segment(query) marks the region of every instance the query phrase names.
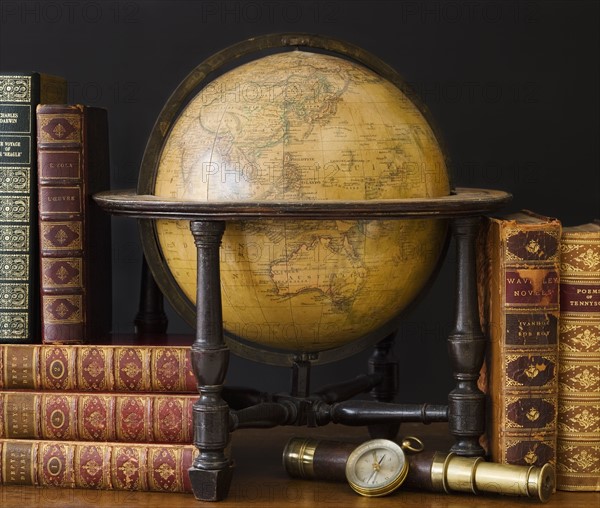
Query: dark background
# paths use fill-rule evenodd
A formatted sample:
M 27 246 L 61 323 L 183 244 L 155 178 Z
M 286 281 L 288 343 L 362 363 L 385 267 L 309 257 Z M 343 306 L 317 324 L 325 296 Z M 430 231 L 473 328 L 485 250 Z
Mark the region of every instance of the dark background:
M 564 225 L 579 224 L 600 216 L 599 113 L 599 1 L 338 1 L 165 1 L 152 0 L 94 1 L 28 1 L 0 0 L 0 70 L 43 71 L 64 76 L 69 80 L 69 102 L 107 107 L 111 124 L 111 188 L 135 188 L 141 157 L 154 122 L 171 92 L 196 65 L 212 54 L 240 40 L 263 33 L 299 31 L 339 37 L 367 49 L 397 69 L 426 104 L 444 138 L 457 185 L 503 189 L 515 194 L 508 211 L 526 208 L 561 219 Z M 400 360 L 400 400 L 408 402 L 444 402 L 453 383 L 444 344 L 452 323 L 454 254 L 451 249 L 439 276 L 419 306 L 403 320 L 394 352 Z M 113 219 L 114 332 L 130 332 L 138 301 L 141 252 L 135 221 L 118 218 Z M 274 391 L 287 390 L 289 374 L 284 368 L 267 367 L 234 357 L 229 370 L 228 382 Z M 367 352 L 347 360 L 314 369 L 314 385 L 357 375 L 366 369 Z M 172 332 L 190 332 L 189 328 L 168 308 Z

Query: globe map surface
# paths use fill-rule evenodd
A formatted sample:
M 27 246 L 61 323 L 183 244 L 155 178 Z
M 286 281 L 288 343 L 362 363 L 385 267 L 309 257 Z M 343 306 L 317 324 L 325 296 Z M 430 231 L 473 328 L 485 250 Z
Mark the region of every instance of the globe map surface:
M 198 201 L 271 201 L 362 200 L 445 196 L 450 190 L 444 157 L 432 130 L 415 104 L 395 85 L 360 64 L 335 56 L 299 50 L 266 56 L 232 69 L 206 85 L 184 108 L 167 136 L 157 168 L 154 193 L 158 196 Z M 221 247 L 221 283 L 224 327 L 228 333 L 262 346 L 302 352 L 322 351 L 356 340 L 388 323 L 415 298 L 436 266 L 445 236 L 446 222 L 432 219 L 359 221 L 349 220 L 272 220 L 228 222 Z M 187 221 L 158 220 L 155 225 L 161 253 L 178 286 L 193 303 L 196 295 L 196 250 Z

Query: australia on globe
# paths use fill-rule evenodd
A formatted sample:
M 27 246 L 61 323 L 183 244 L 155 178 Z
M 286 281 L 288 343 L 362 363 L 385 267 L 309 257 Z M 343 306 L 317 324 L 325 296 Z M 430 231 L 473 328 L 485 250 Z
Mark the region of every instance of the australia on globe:
M 166 138 L 156 172 L 154 195 L 183 200 L 215 202 L 357 200 L 435 197 L 449 195 L 450 188 L 444 156 L 429 124 L 412 100 L 390 81 L 354 61 L 327 54 L 298 50 L 268 55 L 236 67 L 208 83 L 186 104 Z M 388 220 L 356 220 L 349 216 L 346 220 L 264 220 L 227 222 L 221 248 L 221 286 L 224 328 L 231 335 L 272 349 L 302 352 L 316 352 L 338 347 L 378 330 L 396 317 L 419 293 L 436 266 L 446 235 L 445 221 L 432 219 Z M 196 249 L 187 221 L 157 220 L 156 231 L 161 253 L 177 284 L 190 301 L 196 302 Z

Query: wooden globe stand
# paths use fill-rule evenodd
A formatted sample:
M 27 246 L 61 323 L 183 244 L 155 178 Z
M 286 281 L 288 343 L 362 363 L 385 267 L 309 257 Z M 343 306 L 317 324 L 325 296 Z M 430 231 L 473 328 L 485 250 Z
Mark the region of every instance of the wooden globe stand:
M 195 497 L 200 500 L 216 501 L 227 497 L 234 463 L 224 454 L 231 432 L 241 428 L 264 428 L 282 425 L 324 425 L 331 422 L 349 425 L 392 426 L 404 421 L 447 421 L 455 442 L 451 451 L 463 456 L 475 456 L 484 454 L 478 439 L 484 431 L 484 395 L 476 386 L 484 356 L 485 340 L 479 324 L 475 263 L 475 239 L 482 214 L 497 209 L 511 198 L 503 191 L 457 188 L 452 195 L 438 198 L 356 201 L 272 202 L 208 202 L 185 201 L 138 194 L 134 191 L 104 192 L 93 197 L 103 208 L 113 214 L 145 219 L 188 219 L 197 249 L 196 337 L 191 347 L 192 364 L 201 396 L 194 406 L 194 443 L 200 451 L 189 471 Z M 450 219 L 452 233 L 456 241 L 457 259 L 456 308 L 454 326 L 448 337 L 448 352 L 456 385 L 448 395 L 448 405 L 396 404 L 384 401 L 394 398 L 395 369 L 386 356 L 392 344 L 390 337 L 381 342 L 372 356 L 370 374 L 310 395 L 307 381 L 310 358 L 299 355 L 295 364 L 295 387 L 290 394 L 260 394 L 250 391 L 238 391 L 224 394 L 231 404 L 224 400 L 223 385 L 227 371 L 230 350 L 224 338 L 221 298 L 219 248 L 227 221 L 279 219 L 297 220 L 314 219 L 350 219 L 360 220 L 428 218 Z M 373 389 L 378 401 L 344 401 L 354 395 Z

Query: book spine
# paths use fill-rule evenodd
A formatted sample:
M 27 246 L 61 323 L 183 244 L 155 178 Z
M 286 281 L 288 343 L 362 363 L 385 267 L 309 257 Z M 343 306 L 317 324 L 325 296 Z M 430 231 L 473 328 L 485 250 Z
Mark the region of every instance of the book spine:
M 38 293 L 39 289 L 38 264 L 38 237 L 36 224 L 38 219 L 37 195 L 36 122 L 35 107 L 41 100 L 51 102 L 66 102 L 66 82 L 61 78 L 33 73 L 24 75 L 20 74 L 2 73 L 0 77 L 0 343 L 29 343 L 39 340 L 39 314 Z
M 0 438 L 90 441 L 146 442 L 159 443 L 192 443 L 193 438 L 192 419 L 192 407 L 198 396 L 190 395 L 181 396 L 149 394 L 70 393 L 58 392 L 5 391 L 0 393 Z
M 559 360 L 559 393 L 557 463 L 557 488 L 563 490 L 600 491 L 600 230 L 595 232 L 571 232 L 563 234 L 561 246 L 561 314 Z
M 42 337 L 44 343 L 57 343 L 72 344 L 89 342 L 91 335 L 102 336 L 110 331 L 111 318 L 110 269 L 110 231 L 109 218 L 97 212 L 90 198 L 91 194 L 103 187 L 109 188 L 107 121 L 105 110 L 76 106 L 39 105 L 37 109 L 39 212 L 41 271 Z
M 556 461 L 557 357 L 559 303 L 559 243 L 561 226 L 558 221 L 544 221 L 533 224 L 512 221 L 492 220 L 490 226 L 490 240 L 487 245 L 491 263 L 492 280 L 489 299 L 490 315 L 488 326 L 490 341 L 486 362 L 488 379 L 489 417 L 487 428 L 489 452 L 493 462 L 539 466 Z
M 35 197 L 36 160 L 35 155 L 35 107 L 39 99 L 39 75 L 0 75 L 0 342 L 26 343 L 35 341 L 38 335 L 38 312 L 37 295 L 38 287 L 36 243 L 37 235 L 35 228 L 30 226 L 37 221 L 37 205 Z
M 28 485 L 46 487 L 81 488 L 93 489 L 172 492 L 190 493 L 192 491 L 187 470 L 191 466 L 196 453 L 195 446 L 137 444 L 127 443 L 95 442 L 87 443 L 62 441 L 14 440 L 0 439 L 0 480 L 3 485 Z
M 167 346 L 102 346 L 80 345 L 0 345 L 0 389 L 11 390 L 19 389 L 90 392 L 145 392 L 198 393 L 196 380 L 191 367 L 189 347 Z

